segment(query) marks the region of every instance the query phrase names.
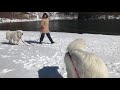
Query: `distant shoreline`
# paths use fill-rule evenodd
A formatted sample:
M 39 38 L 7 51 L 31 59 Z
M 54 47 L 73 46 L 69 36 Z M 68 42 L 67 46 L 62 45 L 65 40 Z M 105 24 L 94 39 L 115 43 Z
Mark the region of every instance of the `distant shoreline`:
M 12 20 L 8 19 L 4 18 L 6 19 L 2 19 L 1 18 L 0 23 L 6 23 L 19 22 L 26 22 L 37 21 L 41 21 L 41 19 L 14 19 Z M 53 18 L 50 18 L 50 20 L 77 20 L 79 18 L 75 17 L 57 17 Z

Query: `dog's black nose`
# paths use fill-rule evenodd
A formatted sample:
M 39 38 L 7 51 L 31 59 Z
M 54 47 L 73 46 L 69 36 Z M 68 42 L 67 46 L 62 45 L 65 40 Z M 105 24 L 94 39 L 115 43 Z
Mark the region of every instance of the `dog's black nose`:
M 23 33 L 22 34 L 23 36 Z

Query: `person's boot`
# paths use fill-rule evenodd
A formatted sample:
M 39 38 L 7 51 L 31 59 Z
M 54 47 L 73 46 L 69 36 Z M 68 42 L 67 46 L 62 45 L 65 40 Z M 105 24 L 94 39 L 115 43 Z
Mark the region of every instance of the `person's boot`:
M 39 43 L 40 44 L 42 44 L 41 40 Z
M 56 42 L 52 41 L 51 44 L 55 43 Z

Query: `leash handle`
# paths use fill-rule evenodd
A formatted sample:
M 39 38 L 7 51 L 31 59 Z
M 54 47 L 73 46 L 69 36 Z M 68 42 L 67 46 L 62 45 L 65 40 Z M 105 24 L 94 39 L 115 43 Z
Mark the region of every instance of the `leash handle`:
M 68 54 L 72 63 L 73 66 L 75 71 L 78 78 L 80 78 L 79 73 L 78 75 L 78 71 L 75 66 L 71 56 L 69 52 L 68 53 Z

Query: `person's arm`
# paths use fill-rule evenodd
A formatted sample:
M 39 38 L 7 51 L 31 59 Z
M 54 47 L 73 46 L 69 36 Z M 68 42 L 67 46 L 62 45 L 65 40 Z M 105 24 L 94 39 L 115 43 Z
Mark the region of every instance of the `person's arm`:
M 44 27 L 42 26 L 44 25 L 43 18 L 40 23 L 40 33 Z
M 41 24 L 41 28 L 44 27 L 44 23 L 45 23 L 43 19 L 42 18 Z

